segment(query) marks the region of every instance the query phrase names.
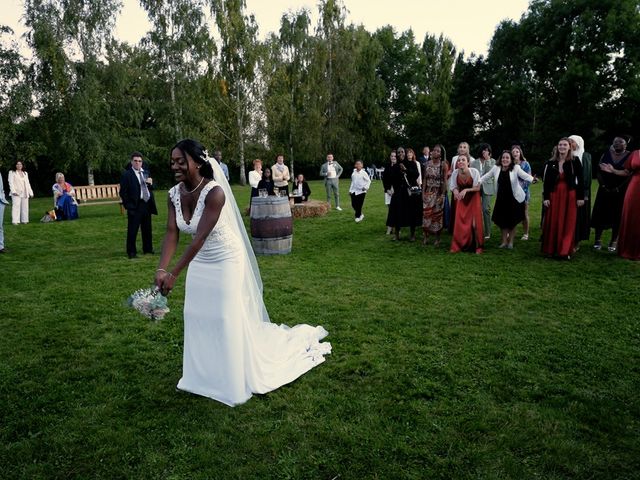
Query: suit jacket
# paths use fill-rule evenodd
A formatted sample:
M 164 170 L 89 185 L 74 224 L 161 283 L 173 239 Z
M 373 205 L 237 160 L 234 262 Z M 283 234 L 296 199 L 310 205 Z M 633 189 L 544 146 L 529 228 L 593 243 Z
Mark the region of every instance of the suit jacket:
M 328 170 L 328 162 L 326 162 L 321 166 L 320 175 L 321 176 L 325 178 L 325 184 L 327 180 Z M 333 165 L 335 169 L 336 174 L 336 178 L 340 177 L 343 171 L 343 169 L 340 165 L 339 163 L 334 160 Z
M 302 181 L 302 196 L 304 200 L 308 200 L 311 193 L 310 187 L 306 181 Z M 298 186 L 298 182 L 296 180 L 293 185 L 293 191 L 297 190 Z
M 120 184 L 120 196 L 122 199 L 123 206 L 128 210 L 136 210 L 140 202 L 142 202 L 141 193 L 141 189 L 138 175 L 133 168 L 128 168 L 122 173 Z M 149 190 L 150 196 L 148 203 L 149 213 L 156 215 L 158 214 L 153 193 L 153 186 L 147 184 Z M 149 177 L 149 171 L 143 168 L 143 175 L 145 179 Z
M 519 177 L 527 181 L 533 181 L 533 177 L 522 170 L 519 165 L 514 165 L 514 168 L 509 172 L 512 194 L 519 204 L 525 200 L 525 193 L 518 180 Z M 491 168 L 489 172 L 483 175 L 480 180 L 482 182 L 496 182 L 501 170 L 499 166 L 496 165 Z
M 477 158 L 470 162 L 470 167 L 477 169 L 482 177 L 489 173 L 496 164 L 495 160 L 491 158 L 484 162 L 483 166 L 480 158 Z M 481 189 L 482 193 L 486 195 L 495 195 L 497 191 L 497 174 L 495 177 L 482 184 Z

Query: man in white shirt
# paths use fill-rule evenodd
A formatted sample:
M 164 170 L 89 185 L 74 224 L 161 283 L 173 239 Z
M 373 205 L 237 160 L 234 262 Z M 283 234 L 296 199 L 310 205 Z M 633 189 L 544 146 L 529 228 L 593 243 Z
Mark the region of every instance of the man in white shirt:
M 339 202 L 339 178 L 343 171 L 343 168 L 338 163 L 334 161 L 334 157 L 332 153 L 328 153 L 326 159 L 327 160 L 322 166 L 320 172 L 320 176 L 324 177 L 327 197 L 327 203 L 331 205 L 331 194 L 333 193 L 336 210 L 341 211 L 342 209 Z
M 355 168 L 351 177 L 351 184 L 349 190 L 351 198 L 352 207 L 355 213 L 355 222 L 358 223 L 364 219 L 364 215 L 362 213 L 362 209 L 365 197 L 371 183 L 369 175 L 363 168 L 363 163 L 359 160 L 355 162 Z

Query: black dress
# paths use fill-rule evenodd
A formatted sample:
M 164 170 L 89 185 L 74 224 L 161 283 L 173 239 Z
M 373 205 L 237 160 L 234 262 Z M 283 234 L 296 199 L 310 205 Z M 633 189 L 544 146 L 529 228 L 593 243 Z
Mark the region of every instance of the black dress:
M 258 184 L 257 188 L 258 190 L 262 189 L 266 189 L 268 195 L 275 195 L 274 190 L 274 182 L 271 180 L 267 180 L 263 178 Z
M 591 221 L 591 193 L 592 173 L 591 156 L 588 152 L 584 152 L 582 158 L 584 195 L 577 191 L 577 198 L 578 200 L 586 198 L 584 205 L 582 207 L 578 207 L 576 231 L 576 241 L 588 240 L 590 235 Z
M 408 192 L 408 186 L 417 186 L 417 181 L 419 174 L 418 168 L 415 162 L 404 161 L 403 163 L 407 169 L 403 172 L 400 167 L 400 162 L 390 168 L 390 175 L 389 179 L 393 187 L 394 192 L 392 196 L 388 214 L 387 225 L 398 228 L 405 227 L 417 227 L 422 225 L 422 194 L 410 196 Z
M 605 172 L 596 167 L 598 171 L 597 177 L 599 186 L 594 204 L 591 221 L 591 226 L 598 230 L 613 229 L 616 235 L 619 228 L 624 199 L 627 187 L 630 177 L 617 175 Z M 616 162 L 612 157 L 609 150 L 601 157 L 600 164 L 606 163 L 610 164 L 617 170 L 624 170 L 624 165 L 631 152 L 627 152 Z
M 512 191 L 509 171 L 505 171 L 501 170 L 498 177 L 498 186 L 496 200 L 492 216 L 492 220 L 500 229 L 512 229 L 524 220 L 525 204 L 517 201 L 514 196 Z

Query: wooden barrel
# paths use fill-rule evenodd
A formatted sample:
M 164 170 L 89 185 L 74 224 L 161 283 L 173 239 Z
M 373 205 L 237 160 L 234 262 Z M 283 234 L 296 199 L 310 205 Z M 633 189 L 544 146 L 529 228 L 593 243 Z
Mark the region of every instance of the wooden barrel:
M 256 254 L 270 255 L 277 254 L 286 254 L 291 253 L 293 228 L 293 222 L 289 200 L 285 197 L 268 196 L 264 198 L 258 197 L 253 197 L 251 201 L 250 222 L 253 247 Z

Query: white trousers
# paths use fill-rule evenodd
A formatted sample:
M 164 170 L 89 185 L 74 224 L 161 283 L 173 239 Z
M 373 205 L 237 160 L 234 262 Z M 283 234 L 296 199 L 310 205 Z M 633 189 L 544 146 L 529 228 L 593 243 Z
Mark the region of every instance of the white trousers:
M 29 198 L 27 197 L 11 196 L 12 204 L 12 224 L 25 223 L 29 223 Z

